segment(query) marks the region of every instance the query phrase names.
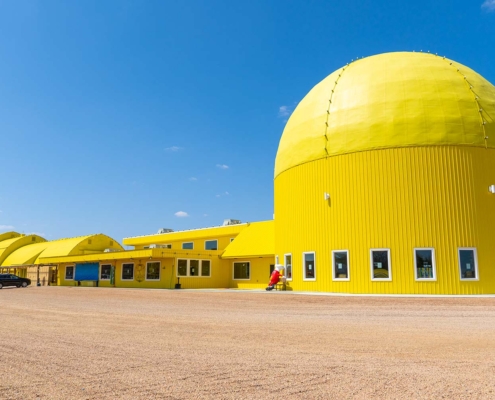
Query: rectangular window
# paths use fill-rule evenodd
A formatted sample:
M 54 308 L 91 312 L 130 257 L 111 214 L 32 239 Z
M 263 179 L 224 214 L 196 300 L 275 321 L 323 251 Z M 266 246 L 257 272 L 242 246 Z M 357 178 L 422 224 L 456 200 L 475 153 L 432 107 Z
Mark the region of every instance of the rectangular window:
M 459 248 L 459 258 L 460 276 L 461 280 L 477 280 L 479 279 L 478 275 L 477 256 L 475 248 Z
M 134 278 L 134 264 L 132 263 L 125 263 L 123 264 L 122 265 L 122 280 L 133 280 Z
M 179 259 L 178 261 L 177 276 L 187 276 L 187 268 L 188 260 L 183 259 Z
M 303 254 L 303 280 L 308 281 L 316 281 L 315 253 L 313 252 L 306 252 L 304 253 Z
M 211 275 L 210 262 L 210 260 L 202 260 L 201 263 L 201 276 L 208 277 Z
M 217 250 L 218 248 L 218 241 L 216 240 L 208 240 L 206 241 L 205 242 L 205 250 Z
M 100 280 L 110 280 L 111 269 L 111 265 L 107 264 L 103 264 L 101 265 Z
M 146 267 L 146 280 L 159 280 L 160 278 L 160 262 L 152 261 L 154 262 L 147 262 Z
M 434 248 L 414 248 L 415 274 L 416 280 L 420 281 L 429 280 L 436 280 L 436 273 L 434 252 Z
M 349 256 L 347 250 L 336 250 L 332 251 L 333 273 L 333 280 L 338 281 L 350 281 L 349 266 Z
M 184 242 L 186 243 L 182 243 L 182 249 L 188 249 L 192 250 L 194 248 L 193 243 L 194 242 Z
M 209 277 L 211 273 L 210 266 L 210 260 L 181 259 L 179 259 L 177 265 L 177 276 L 182 277 Z
M 65 280 L 73 280 L 74 278 L 74 271 L 75 267 L 73 266 L 66 266 L 65 269 Z
M 189 276 L 199 276 L 199 260 L 189 260 Z
M 285 261 L 285 275 L 287 280 L 291 281 L 292 279 L 292 255 L 290 254 L 286 254 L 284 255 Z
M 234 262 L 233 267 L 234 271 L 233 272 L 234 280 L 249 280 L 250 278 L 250 263 L 248 262 Z
M 372 249 L 370 253 L 371 253 L 371 279 L 374 281 L 391 281 L 390 249 Z

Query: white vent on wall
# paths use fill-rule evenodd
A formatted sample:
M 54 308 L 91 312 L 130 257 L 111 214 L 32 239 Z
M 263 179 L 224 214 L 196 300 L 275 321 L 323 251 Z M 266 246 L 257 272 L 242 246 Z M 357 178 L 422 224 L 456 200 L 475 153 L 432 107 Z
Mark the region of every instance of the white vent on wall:
M 490 185 L 489 188 L 489 192 L 493 194 L 495 194 L 495 185 Z
M 173 232 L 173 229 L 167 228 L 160 228 L 157 233 L 160 234 L 168 233 Z
M 121 250 L 117 249 L 108 248 L 104 250 L 104 253 L 107 253 L 120 251 Z
M 223 226 L 225 226 L 241 224 L 241 221 L 236 219 L 225 219 L 223 223 Z

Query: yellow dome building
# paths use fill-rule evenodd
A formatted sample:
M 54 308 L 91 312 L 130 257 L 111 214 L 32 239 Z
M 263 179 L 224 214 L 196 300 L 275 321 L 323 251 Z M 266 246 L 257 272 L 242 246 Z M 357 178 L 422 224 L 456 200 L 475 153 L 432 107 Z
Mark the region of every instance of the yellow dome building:
M 476 72 L 454 61 L 430 54 L 401 52 L 378 55 L 353 62 L 334 72 L 314 87 L 300 103 L 291 116 L 281 138 L 275 164 L 275 253 L 285 268 L 293 290 L 357 293 L 480 294 L 495 293 L 495 150 L 495 87 Z

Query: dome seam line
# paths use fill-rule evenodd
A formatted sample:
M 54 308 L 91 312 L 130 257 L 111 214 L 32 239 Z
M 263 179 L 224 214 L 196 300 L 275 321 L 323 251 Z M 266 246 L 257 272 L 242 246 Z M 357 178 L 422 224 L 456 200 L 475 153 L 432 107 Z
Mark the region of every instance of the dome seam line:
M 463 77 L 464 82 L 467 86 L 467 90 L 473 95 L 475 102 L 477 106 L 477 111 L 480 118 L 481 132 L 482 130 L 484 145 L 485 143 L 485 149 L 489 148 L 488 147 L 488 137 L 486 134 L 485 126 L 486 122 L 483 116 L 483 111 L 481 105 L 478 100 L 479 100 L 479 96 L 474 92 L 472 84 L 468 80 L 466 76 L 460 71 L 460 68 L 455 66 L 451 60 L 449 65 L 456 69 L 456 72 Z M 443 59 L 444 61 L 449 62 L 444 56 Z
M 327 109 L 326 112 L 325 130 L 324 132 L 325 144 L 324 148 L 325 152 L 325 157 L 329 157 L 329 153 L 327 148 L 328 142 L 328 133 L 329 123 L 331 111 L 332 102 L 337 85 L 340 79 L 345 71 L 349 66 L 351 64 L 347 63 L 341 70 L 336 79 L 334 83 L 334 85 L 331 91 Z

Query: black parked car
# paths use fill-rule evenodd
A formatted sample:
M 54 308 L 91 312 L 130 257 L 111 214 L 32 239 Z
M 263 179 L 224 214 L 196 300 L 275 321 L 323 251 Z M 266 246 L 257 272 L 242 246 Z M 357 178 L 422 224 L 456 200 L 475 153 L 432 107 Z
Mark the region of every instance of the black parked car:
M 31 284 L 31 280 L 26 278 L 19 277 L 15 275 L 11 274 L 0 274 L 0 289 L 5 286 L 15 286 L 19 288 L 20 287 L 26 287 Z

